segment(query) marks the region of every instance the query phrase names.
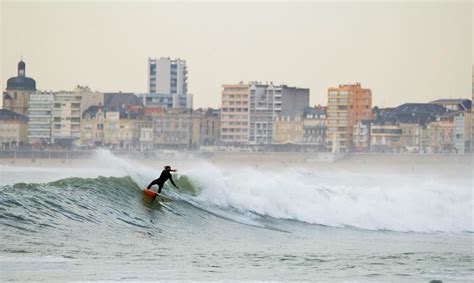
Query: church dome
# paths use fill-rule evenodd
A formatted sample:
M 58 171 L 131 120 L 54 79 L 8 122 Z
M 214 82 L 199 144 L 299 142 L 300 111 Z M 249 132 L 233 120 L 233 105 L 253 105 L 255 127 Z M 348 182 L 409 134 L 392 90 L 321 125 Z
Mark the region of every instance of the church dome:
M 35 91 L 36 89 L 36 83 L 34 79 L 25 76 L 26 64 L 22 61 L 21 60 L 18 64 L 18 75 L 17 77 L 13 77 L 7 80 L 7 90 L 30 90 Z
M 7 90 L 36 90 L 36 84 L 35 80 L 32 79 L 27 77 L 14 77 L 7 80 Z

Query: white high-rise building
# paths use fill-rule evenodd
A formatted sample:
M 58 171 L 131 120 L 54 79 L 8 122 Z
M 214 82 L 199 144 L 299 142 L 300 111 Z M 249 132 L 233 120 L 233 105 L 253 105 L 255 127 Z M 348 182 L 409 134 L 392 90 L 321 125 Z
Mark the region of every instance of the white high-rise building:
M 51 143 L 51 132 L 52 112 L 53 94 L 50 92 L 38 92 L 30 96 L 28 108 L 28 116 L 29 120 L 28 127 L 28 141 L 32 144 L 36 144 Z
M 222 94 L 221 129 L 221 141 L 225 143 L 248 144 L 271 144 L 273 136 L 273 120 L 280 115 L 289 116 L 301 115 L 306 108 L 309 107 L 309 89 L 292 87 L 284 85 L 263 84 L 255 82 L 247 84 L 241 82 L 238 84 L 228 84 L 222 85 L 223 89 Z
M 286 85 L 261 84 L 255 82 L 250 85 L 249 106 L 249 143 L 254 144 L 268 144 L 272 142 L 273 130 L 273 120 L 280 115 L 293 117 L 297 115 L 301 116 L 305 108 L 309 107 L 309 89 L 304 88 L 290 87 Z
M 82 96 L 80 92 L 60 91 L 53 94 L 52 123 L 52 139 L 54 143 L 68 146 L 72 144 L 73 141 L 80 138 L 81 105 Z
M 186 61 L 178 58 L 177 59 L 163 58 L 158 59 L 154 58 L 148 58 L 148 92 L 151 94 L 158 94 L 161 96 L 169 96 L 172 101 L 172 108 L 193 108 L 189 106 L 190 97 L 188 99 L 187 84 L 187 70 Z

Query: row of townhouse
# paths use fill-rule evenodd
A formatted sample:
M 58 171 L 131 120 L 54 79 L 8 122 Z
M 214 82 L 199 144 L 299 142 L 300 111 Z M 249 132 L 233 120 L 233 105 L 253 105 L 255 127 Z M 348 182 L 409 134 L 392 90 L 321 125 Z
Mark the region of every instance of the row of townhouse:
M 404 104 L 385 113 L 372 121 L 368 120 L 358 122 L 354 127 L 354 150 L 361 152 L 413 152 L 436 153 L 464 153 L 470 150 L 471 139 L 472 135 L 471 130 L 471 111 L 470 100 L 440 100 L 429 103 Z M 459 108 L 444 107 L 442 103 L 451 104 L 459 104 Z
M 88 147 L 103 146 L 114 149 L 135 150 L 150 150 L 162 148 L 181 149 L 189 149 L 196 148 L 201 145 L 216 145 L 219 135 L 219 112 L 213 109 L 200 109 L 196 110 L 185 109 L 138 108 L 134 111 L 127 108 L 116 111 L 97 106 L 92 106 L 84 112 L 81 124 L 81 140 L 77 143 Z

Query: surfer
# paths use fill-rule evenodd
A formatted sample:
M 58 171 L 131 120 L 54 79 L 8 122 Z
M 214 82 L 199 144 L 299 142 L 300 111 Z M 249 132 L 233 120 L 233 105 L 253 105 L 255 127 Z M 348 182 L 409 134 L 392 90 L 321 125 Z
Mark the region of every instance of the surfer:
M 148 185 L 147 189 L 150 190 L 151 187 L 156 184 L 157 185 L 159 186 L 158 193 L 161 193 L 161 190 L 164 184 L 167 180 L 170 180 L 173 186 L 177 189 L 179 189 L 179 188 L 174 182 L 172 178 L 171 172 L 176 172 L 176 169 L 171 169 L 171 167 L 169 166 L 165 166 L 163 171 L 161 173 L 159 178 L 154 180 Z

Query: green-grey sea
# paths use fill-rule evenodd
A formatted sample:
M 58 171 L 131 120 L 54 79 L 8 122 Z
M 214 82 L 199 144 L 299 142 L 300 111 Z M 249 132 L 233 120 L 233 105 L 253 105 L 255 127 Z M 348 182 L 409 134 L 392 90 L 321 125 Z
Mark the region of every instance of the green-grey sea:
M 472 177 L 469 173 L 453 178 L 441 177 L 431 173 L 389 172 L 382 173 L 365 170 L 312 170 L 301 167 L 278 169 L 254 168 L 243 164 L 223 167 L 204 161 L 188 161 L 174 177 L 181 190 L 166 186 L 162 192 L 173 198 L 173 202 L 161 203 L 144 195 L 141 189 L 162 170 L 158 159 L 156 167 L 118 158 L 107 152 L 101 152 L 99 161 L 82 168 L 0 166 L 0 282 L 44 281 L 139 281 L 200 280 L 343 281 L 351 282 L 398 281 L 428 282 L 432 280 L 473 282 L 474 278 L 473 256 Z M 104 157 L 110 166 L 103 166 Z

